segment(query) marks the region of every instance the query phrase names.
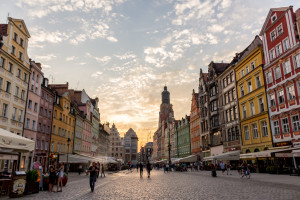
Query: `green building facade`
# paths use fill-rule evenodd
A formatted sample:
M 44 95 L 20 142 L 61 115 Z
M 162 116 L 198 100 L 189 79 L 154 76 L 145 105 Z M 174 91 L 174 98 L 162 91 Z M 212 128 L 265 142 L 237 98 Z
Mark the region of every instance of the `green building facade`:
M 184 116 L 186 117 L 181 119 L 183 120 L 179 120 L 176 128 L 175 137 L 175 141 L 176 157 L 178 158 L 182 158 L 191 155 L 191 150 L 190 131 L 190 116 Z

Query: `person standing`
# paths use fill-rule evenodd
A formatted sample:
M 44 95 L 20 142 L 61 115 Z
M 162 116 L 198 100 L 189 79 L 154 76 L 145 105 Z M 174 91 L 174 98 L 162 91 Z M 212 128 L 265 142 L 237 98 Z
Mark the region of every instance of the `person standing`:
M 104 164 L 102 164 L 101 171 L 101 178 L 103 173 L 104 178 L 105 177 L 104 168 Z
M 226 166 L 227 174 L 228 176 L 229 174 L 232 175 L 231 172 L 231 167 L 232 167 L 229 161 L 228 161 Z
M 80 163 L 78 170 L 79 175 L 81 175 L 82 169 L 82 165 Z
M 91 192 L 94 192 L 95 183 L 97 174 L 99 169 L 97 167 L 95 162 L 94 161 L 88 170 L 88 173 L 90 173 L 90 184 Z
M 223 162 L 222 161 L 220 165 L 222 172 L 223 176 L 224 175 L 225 169 L 225 163 Z
M 167 163 L 166 168 L 167 174 L 169 170 L 169 163 L 168 165 Z
M 163 164 L 164 174 L 166 171 L 166 166 L 167 165 Z
M 53 192 L 53 186 L 57 177 L 53 166 L 50 166 L 49 179 L 49 192 Z
M 139 164 L 140 172 L 140 177 L 144 176 L 143 175 L 143 164 L 141 163 Z
M 150 178 L 150 173 L 152 169 L 152 167 L 149 161 L 147 161 L 146 167 L 148 175 L 148 178 Z
M 62 181 L 64 174 L 64 163 L 61 163 L 60 168 L 56 171 L 58 171 L 58 175 L 57 188 L 57 192 L 62 192 L 63 183 Z M 59 189 L 60 186 L 60 191 Z

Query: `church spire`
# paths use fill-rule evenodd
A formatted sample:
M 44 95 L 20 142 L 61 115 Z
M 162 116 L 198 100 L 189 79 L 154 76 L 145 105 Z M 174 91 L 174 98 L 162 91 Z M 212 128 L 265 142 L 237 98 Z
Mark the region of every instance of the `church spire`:
M 170 94 L 167 89 L 167 88 L 166 84 L 164 87 L 164 91 L 162 93 L 162 104 L 170 104 Z

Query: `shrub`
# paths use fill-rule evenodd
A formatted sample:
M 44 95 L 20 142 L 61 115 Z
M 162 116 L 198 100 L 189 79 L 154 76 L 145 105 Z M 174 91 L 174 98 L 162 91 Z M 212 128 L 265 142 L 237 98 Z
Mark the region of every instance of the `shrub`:
M 36 182 L 38 178 L 39 175 L 38 174 L 37 170 L 28 170 L 26 173 L 26 181 L 29 182 Z

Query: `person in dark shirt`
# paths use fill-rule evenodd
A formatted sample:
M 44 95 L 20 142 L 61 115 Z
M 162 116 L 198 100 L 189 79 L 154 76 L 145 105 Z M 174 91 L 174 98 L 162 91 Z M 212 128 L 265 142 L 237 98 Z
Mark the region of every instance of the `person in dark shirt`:
M 53 186 L 55 182 L 55 181 L 57 178 L 56 173 L 53 166 L 50 167 L 49 178 L 49 192 L 53 192 Z
M 146 166 L 146 167 L 148 175 L 148 178 L 150 178 L 150 173 L 152 169 L 152 166 L 148 160 Z
M 93 161 L 92 166 L 89 167 L 88 173 L 90 173 L 90 182 L 91 192 L 94 192 L 95 183 L 98 171 L 99 171 L 98 166 L 97 168 L 95 161 L 94 163 Z
M 140 177 L 144 176 L 143 175 L 143 164 L 141 163 L 139 164 L 140 172 Z

